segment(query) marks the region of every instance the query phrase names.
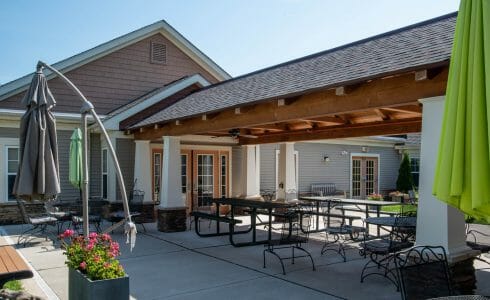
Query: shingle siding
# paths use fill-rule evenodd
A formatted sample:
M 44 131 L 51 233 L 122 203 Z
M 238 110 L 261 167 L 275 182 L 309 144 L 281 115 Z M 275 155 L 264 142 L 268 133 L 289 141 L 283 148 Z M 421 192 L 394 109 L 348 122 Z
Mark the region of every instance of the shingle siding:
M 116 139 L 116 154 L 118 158 L 126 189 L 128 193 L 130 192 L 133 186 L 134 176 L 134 167 L 135 149 L 135 145 L 134 140 L 130 139 Z M 116 194 L 118 200 L 122 199 L 119 185 L 116 180 Z M 129 199 L 129 194 L 127 195 Z
M 19 130 L 18 128 L 14 128 L 0 127 L 0 137 L 7 138 L 18 138 L 19 134 Z
M 105 114 L 153 90 L 185 76 L 199 73 L 210 82 L 214 83 L 218 81 L 168 40 L 159 33 L 150 37 L 100 58 L 65 74 L 82 92 L 86 97 L 92 101 L 98 114 Z M 49 80 L 49 86 L 57 101 L 55 112 L 68 112 L 79 113 L 81 102 L 71 89 L 58 78 Z M 163 65 L 150 63 L 150 40 L 167 44 L 167 63 Z M 0 102 L 0 108 L 23 109 L 20 105 L 20 101 L 24 94 L 23 92 Z

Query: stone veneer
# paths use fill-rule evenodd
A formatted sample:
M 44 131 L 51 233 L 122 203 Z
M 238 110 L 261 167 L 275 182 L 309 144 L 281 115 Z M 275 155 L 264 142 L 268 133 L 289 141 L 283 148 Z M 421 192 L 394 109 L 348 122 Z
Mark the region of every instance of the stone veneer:
M 456 294 L 461 295 L 469 295 L 473 294 L 476 287 L 476 272 L 474 266 L 474 256 L 465 260 L 460 261 L 452 263 L 449 263 L 449 267 L 453 283 L 454 290 Z
M 6 202 L 0 203 L 0 225 L 22 224 L 24 221 L 22 217 L 18 206 L 16 201 L 12 201 L 10 202 Z M 45 213 L 44 204 L 43 202 L 35 201 L 33 202 L 26 202 L 25 206 L 27 214 L 32 215 L 37 215 Z
M 164 232 L 173 232 L 186 231 L 187 226 L 186 225 L 187 218 L 186 215 L 186 207 L 177 207 L 173 208 L 157 208 L 157 219 L 158 217 L 157 226 L 159 231 Z

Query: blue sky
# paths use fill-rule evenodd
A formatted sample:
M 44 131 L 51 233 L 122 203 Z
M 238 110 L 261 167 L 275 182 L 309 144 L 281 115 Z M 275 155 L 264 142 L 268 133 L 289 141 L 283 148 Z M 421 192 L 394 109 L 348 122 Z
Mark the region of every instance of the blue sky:
M 0 83 L 5 83 L 33 71 L 38 60 L 54 63 L 114 38 L 159 20 L 164 19 L 233 76 L 245 73 L 344 44 L 455 11 L 459 5 L 459 0 L 416 0 L 404 1 L 382 0 L 249 0 L 181 0 L 111 1 L 107 0 L 61 1 L 38 1 L 18 0 L 14 1 L 0 1 Z

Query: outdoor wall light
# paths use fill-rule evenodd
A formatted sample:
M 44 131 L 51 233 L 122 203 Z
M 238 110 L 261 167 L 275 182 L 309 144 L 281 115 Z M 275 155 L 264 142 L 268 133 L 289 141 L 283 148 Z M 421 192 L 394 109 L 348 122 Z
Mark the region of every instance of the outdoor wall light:
M 323 161 L 326 163 L 330 161 L 330 160 L 329 156 L 325 155 L 323 158 Z

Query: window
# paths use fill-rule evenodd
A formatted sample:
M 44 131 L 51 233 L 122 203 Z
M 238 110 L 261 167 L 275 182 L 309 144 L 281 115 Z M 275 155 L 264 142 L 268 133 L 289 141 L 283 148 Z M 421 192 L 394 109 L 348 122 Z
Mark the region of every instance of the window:
M 107 199 L 108 189 L 108 150 L 106 149 L 102 149 L 102 175 L 102 197 L 103 199 Z
M 13 187 L 15 180 L 18 168 L 19 160 L 19 148 L 16 146 L 7 146 L 6 149 L 7 155 L 6 159 L 7 169 L 7 198 L 10 202 L 11 201 L 16 199 L 14 195 L 12 194 L 13 190 Z
M 220 159 L 221 161 L 220 183 L 220 189 L 221 197 L 226 197 L 227 195 L 227 159 L 226 155 L 221 155 Z
M 412 175 L 414 186 L 418 188 L 419 184 L 419 176 L 420 162 L 420 158 L 410 158 L 411 173 Z
M 182 189 L 182 193 L 186 193 L 187 191 L 187 155 L 181 155 L 181 171 Z
M 162 163 L 162 153 L 160 152 L 153 152 L 153 180 L 154 180 L 153 184 L 154 194 L 159 194 L 160 190 L 161 181 Z

